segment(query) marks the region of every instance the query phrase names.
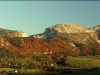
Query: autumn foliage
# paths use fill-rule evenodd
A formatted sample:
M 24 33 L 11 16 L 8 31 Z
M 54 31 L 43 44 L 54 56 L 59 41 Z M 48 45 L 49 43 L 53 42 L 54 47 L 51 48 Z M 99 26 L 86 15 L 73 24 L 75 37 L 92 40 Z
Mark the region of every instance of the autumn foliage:
M 100 50 L 100 46 L 99 44 L 95 45 L 95 43 L 93 46 L 89 44 L 83 44 L 76 42 L 74 42 L 74 43 L 77 48 L 77 49 L 74 50 L 72 46 L 69 45 L 68 41 L 63 40 L 59 38 L 45 39 L 47 40 L 41 39 L 37 39 L 30 37 L 5 37 L 7 38 L 3 38 L 4 42 L 4 44 L 3 42 L 4 46 L 0 46 L 1 50 L 2 48 L 9 52 L 13 54 L 18 54 L 23 55 L 30 56 L 36 53 L 37 53 L 51 52 L 52 51 L 54 53 L 58 53 L 63 52 L 67 54 L 68 55 L 89 55 L 87 54 L 91 55 L 96 54 L 96 50 L 99 55 L 100 53 L 99 48 Z

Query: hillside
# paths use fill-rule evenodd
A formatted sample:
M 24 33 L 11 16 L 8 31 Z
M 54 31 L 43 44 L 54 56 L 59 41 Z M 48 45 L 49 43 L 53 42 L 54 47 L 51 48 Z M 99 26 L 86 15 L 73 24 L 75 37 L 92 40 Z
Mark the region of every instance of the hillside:
M 4 29 L 1 28 L 0 31 L 1 33 L 0 34 L 1 38 L 0 36 L 0 41 L 1 55 L 2 53 L 2 48 L 4 53 L 4 54 L 9 53 L 15 54 L 26 55 L 26 56 L 28 55 L 30 56 L 34 54 L 49 52 L 52 52 L 52 54 L 63 52 L 65 52 L 65 54 L 70 55 L 96 55 L 100 54 L 100 49 L 99 51 L 100 44 L 100 40 L 99 42 L 100 37 L 100 33 L 99 31 L 100 27 L 99 25 L 91 28 L 88 28 L 82 27 L 76 24 L 72 24 L 69 23 L 65 24 L 58 24 L 45 29 L 44 33 L 34 35 L 30 35 L 28 38 L 27 35 L 25 32 L 19 31 L 15 31 Z
M 15 37 L 17 38 L 11 37 L 7 37 L 5 38 L 1 38 L 0 43 L 0 47 L 1 51 L 0 52 L 2 57 L 3 54 L 3 56 L 10 53 L 10 54 L 19 55 L 19 54 L 21 55 L 30 56 L 34 54 L 38 54 L 40 53 L 44 54 L 45 52 L 49 53 L 47 52 L 52 52 L 52 54 L 59 53 L 63 52 L 64 53 L 68 55 L 76 55 L 74 56 L 81 55 L 96 55 L 100 54 L 100 45 L 97 41 L 96 43 L 93 39 L 91 43 L 89 42 L 86 44 L 81 43 L 76 41 L 75 40 L 71 41 L 66 40 L 66 41 L 62 39 L 58 38 L 46 39 L 45 40 L 39 39 L 34 39 L 31 37 Z

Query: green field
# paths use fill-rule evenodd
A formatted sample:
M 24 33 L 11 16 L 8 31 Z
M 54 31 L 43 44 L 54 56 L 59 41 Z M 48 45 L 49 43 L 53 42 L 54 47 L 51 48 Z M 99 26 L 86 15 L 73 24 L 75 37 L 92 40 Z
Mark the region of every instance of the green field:
M 68 55 L 67 60 L 66 62 L 69 64 L 67 65 L 78 68 L 85 68 L 96 67 L 100 67 L 100 59 L 91 58 L 87 57 L 80 57 L 82 56 L 75 57 L 69 56 Z

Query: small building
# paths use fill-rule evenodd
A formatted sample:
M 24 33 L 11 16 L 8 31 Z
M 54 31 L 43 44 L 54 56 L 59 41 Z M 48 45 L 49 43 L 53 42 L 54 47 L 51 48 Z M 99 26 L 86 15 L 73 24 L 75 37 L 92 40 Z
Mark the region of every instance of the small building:
M 51 66 L 54 66 L 52 63 Z
M 14 70 L 14 73 L 18 73 L 18 71 L 16 70 Z

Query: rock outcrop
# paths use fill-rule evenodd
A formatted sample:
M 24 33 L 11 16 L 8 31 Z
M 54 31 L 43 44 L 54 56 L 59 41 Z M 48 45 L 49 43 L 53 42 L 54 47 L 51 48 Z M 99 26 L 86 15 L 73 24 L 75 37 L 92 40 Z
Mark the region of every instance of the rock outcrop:
M 0 37 L 28 37 L 28 36 L 25 32 L 17 30 L 11 30 L 0 28 Z
M 69 23 L 65 24 L 58 24 L 45 29 L 44 33 L 33 35 L 31 35 L 31 37 L 43 39 L 45 39 L 57 37 L 65 39 L 72 41 L 72 40 L 77 41 L 82 43 L 86 43 L 91 42 L 91 44 L 94 40 L 99 43 L 100 41 L 99 42 L 100 38 L 100 34 L 99 29 L 100 31 L 100 25 L 90 28 L 88 28 L 82 27 L 76 24 L 72 24 Z

